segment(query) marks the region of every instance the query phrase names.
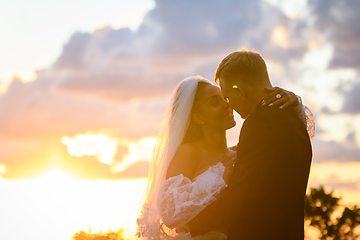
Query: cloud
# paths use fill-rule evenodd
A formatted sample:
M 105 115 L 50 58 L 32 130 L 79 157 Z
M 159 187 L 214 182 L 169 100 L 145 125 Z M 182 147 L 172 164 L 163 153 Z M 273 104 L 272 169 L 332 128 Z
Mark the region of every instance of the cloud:
M 140 102 L 118 103 L 88 96 L 69 94 L 55 91 L 50 72 L 45 70 L 38 73 L 38 80 L 25 84 L 16 79 L 12 83 L 7 92 L 0 96 L 0 163 L 6 167 L 6 171 L 2 176 L 6 178 L 30 178 L 46 170 L 49 166 L 60 159 L 66 163 L 68 169 L 76 174 L 76 170 L 82 178 L 121 178 L 122 176 L 131 177 L 131 173 L 126 172 L 122 175 L 113 173 L 110 166 L 98 162 L 97 158 L 92 156 L 79 158 L 70 156 L 65 146 L 61 142 L 62 136 L 73 136 L 77 134 L 86 132 L 103 133 L 116 138 L 125 138 L 130 141 L 144 137 L 156 135 L 160 120 L 169 99 L 155 100 L 150 100 L 146 102 Z M 127 152 L 120 145 L 115 157 L 118 163 Z M 139 173 L 134 176 L 144 176 Z M 83 169 L 87 169 L 84 173 Z
M 348 181 L 344 181 L 340 179 L 335 175 L 333 175 L 324 181 L 319 181 L 315 180 L 311 181 L 309 185 L 312 187 L 315 187 L 321 185 L 328 189 L 332 190 L 336 189 L 336 191 L 350 191 L 355 192 L 360 190 L 360 180 Z
M 133 178 L 143 178 L 147 177 L 149 166 L 149 162 L 144 160 L 139 161 L 129 164 L 125 170 L 114 172 L 111 165 L 106 164 L 102 163 L 98 160 L 96 156 L 81 156 L 83 157 L 66 156 L 66 151 L 62 154 L 64 155 L 63 159 L 65 159 L 62 164 L 66 169 L 68 171 L 74 175 L 82 179 L 110 179 Z M 117 158 L 115 163 L 121 163 L 123 158 L 127 155 L 123 151 L 122 154 L 117 154 Z
M 23 140 L 1 140 L 0 143 L 3 151 L 0 154 L 1 163 L 0 164 L 0 176 L 7 179 L 16 179 L 33 178 L 44 172 L 48 171 L 53 165 L 60 166 L 74 176 L 81 179 L 109 179 L 132 178 L 137 178 L 146 177 L 149 164 L 145 158 L 138 162 L 132 163 L 124 170 L 120 172 L 114 172 L 111 165 L 100 162 L 97 156 L 89 156 L 85 155 L 80 157 L 72 156 L 69 153 L 66 146 L 56 139 L 35 140 L 29 139 Z M 128 154 L 128 150 L 120 146 L 114 159 L 115 163 L 121 163 L 124 157 Z
M 73 34 L 70 39 L 68 43 L 63 47 L 63 51 L 57 60 L 54 64 L 55 67 L 60 69 L 64 68 L 75 69 L 80 69 L 85 66 L 83 60 L 86 48 L 91 38 L 91 34 L 89 33 L 82 33 L 78 32 L 74 34 Z
M 351 86 L 349 91 L 343 91 L 343 92 L 345 99 L 344 104 L 343 102 L 342 112 L 352 114 L 360 114 L 360 82 L 357 82 L 352 85 Z
M 50 137 L 68 135 L 73 135 L 88 131 L 96 131 L 108 128 L 120 135 L 131 138 L 137 138 L 146 135 L 152 135 L 156 134 L 158 123 L 169 99 L 158 100 L 145 102 L 123 104 L 100 100 L 95 98 L 60 93 L 54 90 L 51 76 L 48 76 L 48 72 L 40 72 L 37 80 L 33 82 L 24 84 L 15 79 L 5 94 L 0 95 L 0 134 L 4 137 Z M 146 118 L 148 122 L 144 124 L 142 119 Z
M 330 141 L 328 142 L 315 139 L 313 142 L 313 161 L 316 162 L 337 161 L 340 162 L 360 162 L 360 149 L 355 143 Z
M 1 161 L 8 169 L 7 176 L 25 176 L 22 169 L 27 168 L 32 169 L 28 175 L 44 170 L 52 161 L 52 149 L 56 148 L 62 158 L 68 159 L 76 165 L 68 165 L 79 170 L 78 164 L 89 167 L 92 163 L 96 171 L 89 170 L 95 176 L 105 176 L 110 169 L 100 163 L 95 163 L 92 156 L 72 157 L 59 146 L 61 138 L 91 131 L 95 133 L 109 128 L 113 137 L 135 139 L 155 135 L 163 112 L 173 89 L 181 80 L 190 75 L 199 74 L 211 79 L 220 60 L 230 52 L 244 46 L 266 52 L 271 52 L 271 46 L 278 46 L 270 40 L 273 30 L 281 24 L 287 24 L 287 17 L 278 9 L 262 1 L 216 1 L 206 5 L 199 2 L 177 1 L 156 1 L 156 7 L 145 16 L 143 22 L 136 31 L 127 28 L 115 29 L 107 27 L 90 32 L 75 32 L 64 46 L 60 55 L 51 67 L 37 72 L 37 77 L 35 81 L 24 84 L 18 78 L 14 78 L 6 93 L 0 95 L 0 134 L 7 147 L 6 151 L 0 151 Z
M 309 187 L 317 187 L 322 184 L 326 190 L 331 191 L 335 190 L 337 196 L 341 196 L 344 202 L 353 204 L 357 203 L 359 199 L 360 187 L 360 179 L 359 175 L 360 167 L 360 162 L 349 162 L 343 163 L 331 161 L 332 162 L 313 163 L 311 168 L 309 182 Z
M 105 129 L 109 130 L 112 137 L 133 140 L 156 135 L 160 120 L 173 88 L 185 77 L 198 74 L 212 80 L 217 65 L 225 55 L 241 47 L 253 48 L 258 51 L 274 66 L 282 66 L 273 81 L 278 85 L 301 81 L 302 70 L 299 64 L 309 49 L 309 43 L 323 34 L 322 27 L 326 28 L 325 34 L 327 41 L 334 43 L 333 67 L 357 67 L 347 61 L 354 61 L 358 58 L 346 58 L 342 50 L 358 49 L 356 34 L 344 28 L 345 24 L 358 29 L 352 17 L 353 11 L 351 7 L 358 9 L 357 3 L 351 2 L 341 3 L 333 2 L 340 10 L 327 6 L 322 7 L 325 1 L 310 1 L 311 13 L 315 20 L 315 28 L 303 17 L 290 19 L 279 9 L 262 0 L 245 0 L 213 1 L 207 5 L 199 1 L 179 0 L 170 1 L 158 0 L 154 9 L 148 12 L 138 30 L 131 30 L 127 28 L 115 29 L 107 27 L 90 32 L 75 32 L 64 46 L 60 55 L 49 68 L 37 72 L 37 80 L 25 84 L 15 77 L 6 93 L 0 95 L 0 135 L 6 149 L 0 151 L 0 162 L 6 166 L 8 176 L 23 176 L 21 168 L 29 168 L 32 175 L 45 169 L 51 162 L 53 149 L 57 151 L 69 168 L 76 172 L 89 167 L 82 177 L 114 178 L 133 176 L 146 176 L 147 162 L 135 162 L 122 172 L 112 173 L 109 166 L 100 162 L 93 156 L 74 157 L 70 156 L 60 141 L 62 136 L 73 136 L 91 131 L 97 133 Z M 325 161 L 330 158 L 335 158 L 341 161 L 353 160 L 357 150 L 338 143 L 315 141 L 314 145 L 317 161 Z M 349 93 L 349 98 L 345 101 L 343 111 L 358 111 L 356 104 L 359 89 L 355 87 Z M 120 162 L 127 151 L 123 150 L 114 157 Z M 334 11 L 340 11 L 341 18 L 333 20 Z M 348 40 L 340 39 L 342 31 Z M 331 145 L 331 151 L 325 151 Z M 347 151 L 345 155 L 340 151 Z M 350 15 L 346 16 L 348 10 Z
M 307 49 L 307 43 L 297 40 L 299 36 L 296 29 L 299 23 L 288 18 L 278 9 L 263 1 L 214 1 L 210 4 L 205 5 L 201 2 L 185 1 L 157 1 L 155 8 L 146 15 L 143 22 L 135 32 L 126 28 L 116 30 L 109 27 L 97 30 L 91 34 L 85 33 L 75 33 L 64 47 L 61 55 L 53 66 L 53 71 L 57 73 L 56 88 L 60 91 L 69 92 L 75 94 L 87 94 L 117 101 L 127 101 L 133 99 L 149 99 L 167 96 L 179 81 L 190 75 L 203 75 L 212 80 L 217 65 L 225 55 L 242 47 L 253 48 L 262 53 L 265 58 L 287 65 L 290 58 L 301 58 Z M 281 28 L 287 39 L 281 39 L 288 42 L 286 47 L 271 39 L 276 30 Z
M 360 54 L 360 43 L 358 40 L 360 37 L 360 18 L 358 11 L 360 8 L 360 2 L 355 0 L 335 1 L 337 0 L 310 0 L 309 5 L 312 17 L 314 20 L 314 25 L 318 31 L 322 32 L 330 42 L 332 42 L 334 46 L 334 57 L 331 62 L 330 67 L 335 68 L 355 68 L 359 70 Z

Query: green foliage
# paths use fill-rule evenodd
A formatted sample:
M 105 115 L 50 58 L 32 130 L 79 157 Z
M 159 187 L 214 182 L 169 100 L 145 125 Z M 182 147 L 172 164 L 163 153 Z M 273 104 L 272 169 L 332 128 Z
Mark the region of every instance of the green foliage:
M 341 217 L 334 219 L 332 216 L 335 210 L 340 207 L 339 202 L 340 198 L 334 197 L 332 192 L 326 194 L 322 185 L 318 188 L 311 188 L 310 193 L 306 195 L 305 202 L 305 220 L 310 220 L 310 225 L 316 228 L 320 231 L 321 237 L 320 239 L 332 239 L 336 240 L 355 239 L 360 235 L 356 235 L 354 231 L 356 227 L 360 226 L 360 209 L 356 205 L 351 207 L 352 208 L 345 207 L 342 213 Z
M 98 233 L 92 233 L 90 228 L 90 230 L 87 233 L 83 231 L 77 233 L 76 232 L 72 238 L 75 240 L 124 240 L 122 237 L 123 233 L 123 229 L 120 229 L 116 232 L 114 232 L 110 230 L 106 233 L 102 233 L 101 231 Z

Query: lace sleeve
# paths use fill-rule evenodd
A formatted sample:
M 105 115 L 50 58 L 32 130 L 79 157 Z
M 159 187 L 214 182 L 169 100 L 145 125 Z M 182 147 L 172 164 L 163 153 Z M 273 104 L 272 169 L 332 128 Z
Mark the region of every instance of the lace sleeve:
M 315 135 L 315 124 L 314 117 L 312 113 L 308 107 L 302 104 L 302 100 L 300 96 L 298 96 L 299 102 L 300 104 L 296 107 L 295 108 L 300 118 L 303 122 L 307 128 L 308 133 L 311 140 L 311 141 L 314 139 Z
M 222 177 L 225 169 L 224 165 L 221 162 L 216 165 L 212 166 L 208 170 L 197 177 L 192 181 L 181 174 L 170 178 L 165 182 L 160 192 L 158 200 L 158 207 L 163 222 L 167 227 L 172 228 L 183 226 L 193 218 L 212 202 L 216 200 L 215 196 L 226 186 L 225 182 Z

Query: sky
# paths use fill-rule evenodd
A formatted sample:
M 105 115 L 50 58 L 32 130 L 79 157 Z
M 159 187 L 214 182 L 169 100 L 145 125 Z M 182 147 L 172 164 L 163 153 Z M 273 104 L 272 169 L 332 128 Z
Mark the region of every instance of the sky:
M 28 2 L 18 0 L 10 1 L 0 0 L 0 165 L 0 210 L 6 214 L 0 214 L 1 240 L 19 240 L 25 237 L 18 229 L 26 226 L 29 240 L 43 239 L 58 230 L 58 239 L 71 239 L 72 234 L 81 230 L 103 230 L 125 228 L 124 237 L 132 237 L 135 233 L 135 223 L 148 169 L 148 165 L 160 121 L 173 89 L 183 79 L 192 75 L 201 75 L 212 81 L 218 63 L 229 53 L 243 47 L 259 51 L 266 61 L 272 84 L 295 92 L 311 110 L 315 118 L 316 134 L 313 144 L 313 161 L 309 186 L 314 187 L 321 185 L 343 198 L 344 204 L 360 204 L 360 67 L 360 24 L 360 2 L 353 0 L 240 0 L 213 1 L 167 0 L 105 0 L 50 1 L 39 0 Z M 227 132 L 229 146 L 236 144 L 242 120 L 236 115 L 237 126 Z

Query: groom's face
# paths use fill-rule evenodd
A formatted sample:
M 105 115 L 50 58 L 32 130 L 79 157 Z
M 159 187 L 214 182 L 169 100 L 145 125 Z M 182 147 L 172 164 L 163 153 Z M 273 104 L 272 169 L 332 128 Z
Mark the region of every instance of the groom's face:
M 219 82 L 222 94 L 223 94 L 224 98 L 226 98 L 229 100 L 229 104 L 231 108 L 232 108 L 244 119 L 249 115 L 246 107 L 247 105 L 245 103 L 238 85 L 232 84 L 234 82 L 233 79 L 230 79 L 226 77 L 221 77 Z

